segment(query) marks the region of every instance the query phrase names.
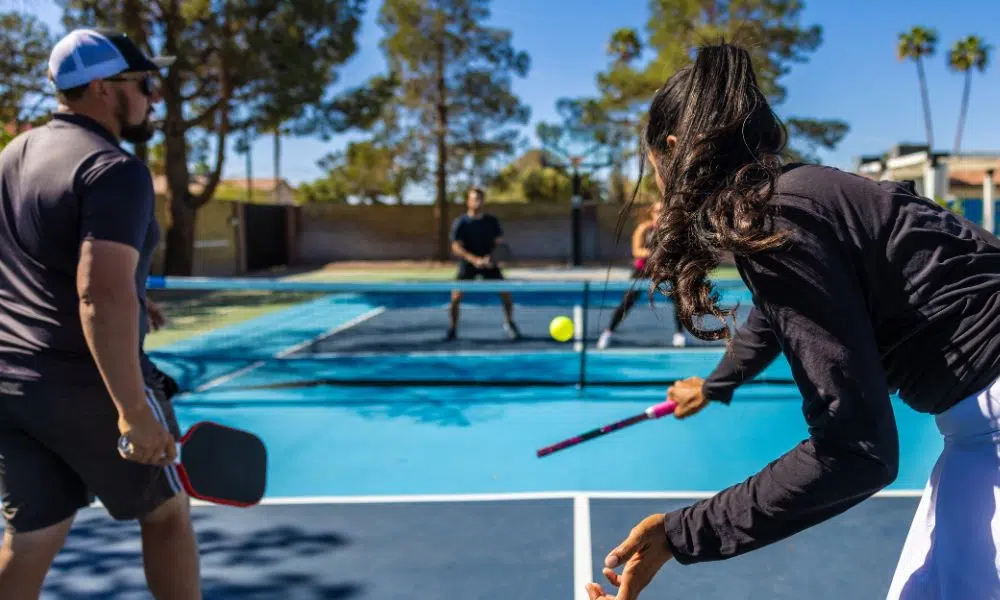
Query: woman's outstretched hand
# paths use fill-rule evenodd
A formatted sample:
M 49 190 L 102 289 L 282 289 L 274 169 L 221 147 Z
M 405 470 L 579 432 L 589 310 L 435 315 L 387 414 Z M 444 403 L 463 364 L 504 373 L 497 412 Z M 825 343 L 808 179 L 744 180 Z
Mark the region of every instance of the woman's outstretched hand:
M 613 594 L 605 592 L 599 583 L 591 583 L 586 586 L 590 600 L 636 600 L 664 564 L 673 557 L 668 547 L 663 514 L 655 514 L 646 518 L 633 528 L 627 538 L 606 557 L 603 572 L 609 583 L 617 589 L 617 593 Z M 622 571 L 620 575 L 613 569 L 623 564 Z

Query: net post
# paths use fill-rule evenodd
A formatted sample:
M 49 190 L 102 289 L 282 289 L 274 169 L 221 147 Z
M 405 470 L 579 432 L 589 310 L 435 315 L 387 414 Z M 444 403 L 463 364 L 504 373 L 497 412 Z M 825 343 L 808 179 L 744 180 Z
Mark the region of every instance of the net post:
M 580 356 L 578 380 L 577 385 L 578 390 L 582 390 L 585 386 L 586 374 L 586 350 L 587 328 L 587 315 L 589 304 L 590 283 L 588 279 L 583 281 L 583 297 L 581 303 L 575 309 L 579 308 L 578 326 L 576 329 L 579 333 L 578 351 Z
M 576 303 L 573 308 L 574 338 L 574 351 L 579 352 L 583 350 L 585 337 L 584 330 L 584 319 L 585 313 L 582 303 Z

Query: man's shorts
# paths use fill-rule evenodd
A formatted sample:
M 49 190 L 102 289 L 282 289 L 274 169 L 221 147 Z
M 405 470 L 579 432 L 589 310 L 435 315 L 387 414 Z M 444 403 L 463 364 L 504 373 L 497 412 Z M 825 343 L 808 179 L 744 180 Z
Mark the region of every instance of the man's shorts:
M 117 451 L 118 432 L 118 414 L 104 386 L 73 387 L 53 381 L 29 382 L 0 381 L 0 497 L 3 515 L 9 530 L 26 532 L 57 524 L 98 499 L 113 518 L 120 520 L 140 519 L 180 492 L 182 486 L 175 466 L 159 467 L 126 461 Z M 164 379 L 154 378 L 147 383 L 146 397 L 156 417 L 178 440 L 181 435 L 171 403 L 164 392 Z
M 459 263 L 456 280 L 473 280 L 479 277 L 485 280 L 503 280 L 504 278 L 501 269 L 497 267 L 478 268 L 469 263 L 463 261 Z

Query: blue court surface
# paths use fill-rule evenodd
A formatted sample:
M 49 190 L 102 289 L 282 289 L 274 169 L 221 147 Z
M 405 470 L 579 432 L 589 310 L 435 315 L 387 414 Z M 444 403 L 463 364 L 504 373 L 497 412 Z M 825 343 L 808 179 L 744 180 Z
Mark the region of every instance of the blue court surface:
M 545 312 L 521 323 L 526 339 L 502 342 L 497 306 L 486 301 L 463 308 L 467 334 L 462 348 L 442 346 L 440 297 L 429 303 L 388 302 L 382 297 L 341 293 L 318 296 L 296 306 L 160 347 L 150 355 L 188 391 L 175 398 L 182 428 L 205 419 L 253 431 L 267 443 L 270 469 L 266 502 L 250 509 L 196 505 L 195 526 L 201 542 L 205 598 L 399 599 L 404 598 L 508 599 L 515 598 L 583 599 L 583 584 L 600 576 L 603 557 L 646 515 L 680 508 L 748 478 L 807 436 L 796 387 L 788 383 L 746 385 L 730 406 L 715 405 L 689 420 L 664 419 L 635 426 L 540 459 L 535 449 L 638 412 L 663 399 L 666 384 L 641 382 L 707 375 L 721 355 L 721 347 L 704 344 L 675 349 L 668 344 L 673 320 L 640 304 L 622 326 L 620 342 L 605 351 L 591 349 L 609 310 L 592 317 L 594 325 L 577 346 L 544 341 L 548 315 L 573 309 L 545 297 L 532 304 Z M 932 420 L 895 403 L 903 461 L 897 481 L 883 493 L 839 517 L 783 542 L 732 560 L 692 566 L 668 563 L 642 598 L 864 600 L 884 596 L 921 489 L 942 444 Z M 48 581 L 45 598 L 146 598 L 136 525 L 114 523 L 97 507 L 83 512 Z M 781 381 L 790 377 L 781 358 L 760 377 Z M 495 339 L 493 346 L 476 348 L 476 338 Z M 404 341 L 392 342 L 394 328 Z

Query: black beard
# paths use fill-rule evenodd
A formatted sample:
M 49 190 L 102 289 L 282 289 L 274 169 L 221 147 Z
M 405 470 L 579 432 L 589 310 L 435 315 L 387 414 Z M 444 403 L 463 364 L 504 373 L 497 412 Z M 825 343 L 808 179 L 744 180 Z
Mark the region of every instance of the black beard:
M 148 116 L 143 122 L 137 125 L 132 125 L 127 122 L 127 118 L 129 105 L 125 94 L 119 91 L 117 98 L 118 102 L 116 111 L 120 126 L 120 138 L 132 144 L 141 144 L 150 140 L 155 133 L 156 128 Z
M 133 125 L 123 124 L 120 135 L 123 140 L 133 144 L 141 144 L 150 140 L 155 135 L 155 129 L 152 124 L 148 120 L 138 125 Z

